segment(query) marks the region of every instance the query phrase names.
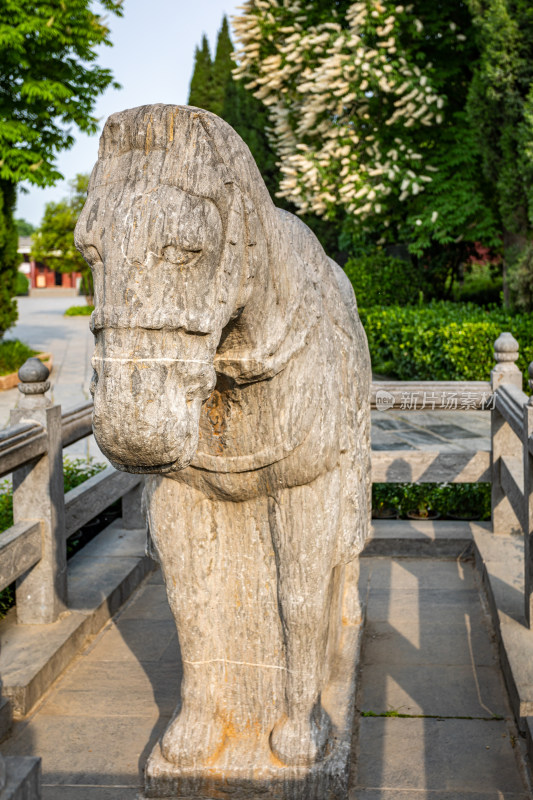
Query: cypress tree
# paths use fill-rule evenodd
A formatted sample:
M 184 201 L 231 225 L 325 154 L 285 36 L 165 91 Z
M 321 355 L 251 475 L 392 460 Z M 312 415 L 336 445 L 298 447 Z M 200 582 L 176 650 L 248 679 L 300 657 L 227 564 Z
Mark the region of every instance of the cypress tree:
M 195 58 L 193 74 L 191 79 L 188 103 L 190 105 L 210 110 L 212 91 L 212 62 L 207 39 L 205 34 L 202 39 L 202 46 L 195 48 Z
M 295 208 L 287 199 L 275 197 L 279 187 L 280 174 L 277 165 L 277 154 L 270 144 L 267 134 L 269 121 L 267 108 L 250 91 L 245 89 L 243 82 L 234 80 L 232 74 L 235 65 L 232 59 L 233 46 L 227 19 L 224 15 L 217 39 L 215 59 L 211 61 L 208 42 L 204 34 L 201 48 L 196 48 L 194 70 L 190 89 L 189 104 L 203 108 L 218 115 L 232 126 L 249 147 L 274 202 L 279 207 L 295 212 Z M 310 214 L 303 217 L 304 221 L 311 227 L 331 255 L 341 258 L 337 246 L 338 229 L 329 222 Z
M 224 115 L 226 103 L 226 95 L 230 87 L 233 83 L 232 72 L 234 65 L 231 55 L 233 51 L 233 45 L 231 41 L 228 22 L 224 15 L 221 28 L 218 34 L 217 44 L 215 58 L 212 67 L 211 76 L 211 102 L 209 110 L 225 119 L 229 122 Z

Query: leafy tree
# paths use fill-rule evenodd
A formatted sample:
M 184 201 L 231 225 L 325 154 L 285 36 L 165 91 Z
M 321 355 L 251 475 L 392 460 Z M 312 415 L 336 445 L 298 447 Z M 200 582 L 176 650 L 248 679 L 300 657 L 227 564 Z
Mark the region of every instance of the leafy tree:
M 498 248 L 501 232 L 499 213 L 487 180 L 482 174 L 479 138 L 466 111 L 467 96 L 479 50 L 470 10 L 463 0 L 448 3 L 420 0 L 405 6 L 386 0 L 326 3 L 321 0 L 294 0 L 290 5 L 272 0 L 247 0 L 234 25 L 240 45 L 235 73 L 269 109 L 272 142 L 281 161 L 281 193 L 304 213 L 309 211 L 334 221 L 342 220 L 344 244 L 357 253 L 379 245 L 406 243 L 416 266 L 434 271 L 430 282 L 440 291 L 458 271 L 476 241 Z
M 230 36 L 228 21 L 224 15 L 220 30 L 218 34 L 215 58 L 212 65 L 211 78 L 211 87 L 210 110 L 219 116 L 223 117 L 224 112 L 228 110 L 227 97 L 228 91 L 233 83 L 232 72 L 234 65 L 232 59 L 233 45 Z
M 48 0 L 44 2 L 33 0 L 23 3 L 18 0 L 2 0 L 0 6 L 0 334 L 16 320 L 16 305 L 11 299 L 17 266 L 17 233 L 13 218 L 17 182 L 25 180 L 40 186 L 50 185 L 62 177 L 56 166 L 56 155 L 74 144 L 73 124 L 86 133 L 95 133 L 99 123 L 93 112 L 96 99 L 110 85 L 117 86 L 109 69 L 98 66 L 96 48 L 100 45 L 110 45 L 109 30 L 103 18 L 91 9 L 91 0 Z M 121 0 L 99 0 L 102 8 L 121 16 Z
M 93 113 L 96 98 L 111 85 L 118 86 L 113 80 L 110 70 L 96 64 L 98 45 L 110 45 L 109 30 L 102 17 L 91 11 L 91 0 L 50 0 L 46 2 L 2 0 L 0 11 L 0 178 L 16 183 L 24 179 L 38 185 L 49 185 L 61 177 L 54 163 L 57 153 L 72 146 L 74 142 L 72 123 L 85 133 L 96 133 L 99 122 Z M 121 16 L 121 0 L 100 0 L 103 8 Z
M 31 236 L 36 229 L 34 225 L 23 218 L 19 218 L 14 220 L 18 236 Z
M 10 181 L 0 180 L 0 340 L 5 331 L 15 323 L 18 316 L 16 301 L 13 299 L 18 267 L 20 260 L 17 252 L 18 246 L 18 236 L 14 221 L 13 215 L 16 202 L 16 186 Z
M 88 174 L 78 174 L 69 184 L 71 188 L 71 196 L 59 202 L 47 203 L 41 224 L 33 236 L 32 251 L 32 257 L 37 261 L 45 262 L 50 269 L 64 273 L 78 272 L 82 273 L 83 281 L 88 294 L 92 293 L 91 274 L 86 262 L 74 245 L 74 229 L 84 204 L 87 192 L 89 178 Z

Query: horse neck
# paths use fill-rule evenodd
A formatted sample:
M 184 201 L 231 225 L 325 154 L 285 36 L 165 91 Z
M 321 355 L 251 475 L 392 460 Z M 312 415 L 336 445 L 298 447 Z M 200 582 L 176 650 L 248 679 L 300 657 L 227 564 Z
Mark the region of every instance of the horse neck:
M 256 256 L 249 294 L 245 304 L 224 334 L 215 362 L 217 371 L 225 373 L 239 383 L 246 383 L 271 378 L 284 368 L 293 354 L 302 348 L 308 328 L 314 325 L 316 314 L 305 307 L 309 302 L 309 283 L 305 271 L 286 241 L 271 240 L 270 245 Z

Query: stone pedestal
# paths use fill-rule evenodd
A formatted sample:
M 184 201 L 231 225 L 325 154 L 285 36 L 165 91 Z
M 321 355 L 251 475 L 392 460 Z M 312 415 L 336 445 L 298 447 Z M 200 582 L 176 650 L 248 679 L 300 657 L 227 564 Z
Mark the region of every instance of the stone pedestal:
M 324 759 L 310 766 L 285 766 L 272 755 L 267 736 L 255 736 L 251 733 L 235 738 L 226 745 L 218 757 L 207 763 L 185 768 L 170 763 L 163 757 L 159 742 L 154 748 L 146 765 L 144 798 L 164 798 L 178 800 L 195 800 L 199 797 L 234 800 L 251 800 L 259 797 L 263 800 L 342 800 L 347 796 L 352 730 L 355 707 L 356 680 L 363 626 L 362 622 L 358 625 L 343 625 L 334 674 L 322 697 L 322 704 L 333 722 L 333 733 L 328 746 L 329 751 Z

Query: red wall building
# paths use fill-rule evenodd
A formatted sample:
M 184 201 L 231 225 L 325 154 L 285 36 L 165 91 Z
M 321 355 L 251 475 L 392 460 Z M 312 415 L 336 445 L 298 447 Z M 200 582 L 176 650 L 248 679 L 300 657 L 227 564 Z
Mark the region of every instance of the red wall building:
M 30 282 L 30 288 L 35 289 L 58 288 L 56 287 L 75 289 L 79 287 L 81 277 L 81 273 L 63 273 L 50 270 L 44 263 L 36 262 L 30 258 L 31 250 L 31 236 L 19 237 L 18 253 L 22 256 L 22 263 L 19 268 L 19 271 L 26 275 Z

